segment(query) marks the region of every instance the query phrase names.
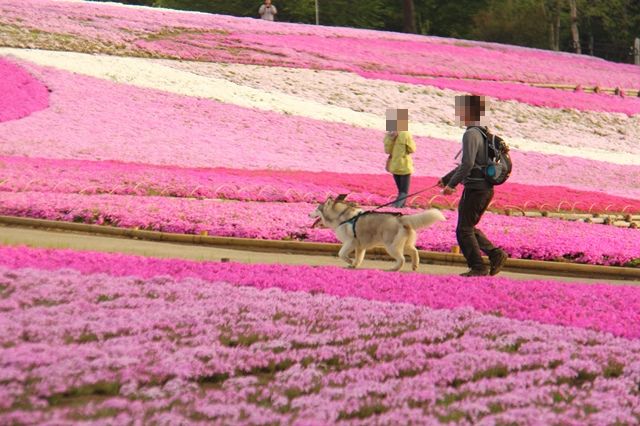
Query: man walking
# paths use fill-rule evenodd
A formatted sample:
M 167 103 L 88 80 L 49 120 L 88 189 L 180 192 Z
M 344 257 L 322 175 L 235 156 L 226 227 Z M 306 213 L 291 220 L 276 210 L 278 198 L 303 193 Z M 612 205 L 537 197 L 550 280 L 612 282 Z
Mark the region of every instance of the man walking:
M 485 180 L 483 169 L 489 164 L 485 148 L 485 136 L 488 129 L 480 127 L 480 120 L 485 112 L 485 104 L 484 97 L 467 95 L 465 96 L 456 96 L 456 114 L 460 123 L 465 125 L 467 129 L 463 136 L 462 159 L 458 167 L 439 180 L 438 185 L 443 188 L 444 195 L 451 195 L 460 182 L 465 186 L 458 208 L 458 219 L 456 231 L 457 241 L 466 260 L 470 270 L 462 275 L 467 277 L 476 276 L 495 275 L 500 272 L 508 257 L 506 252 L 499 248 L 494 247 L 481 230 L 476 227 L 491 201 L 494 194 L 493 185 Z M 490 270 L 482 262 L 481 251 L 489 257 L 490 263 Z
M 274 21 L 275 15 L 277 14 L 277 10 L 275 6 L 271 4 L 271 0 L 265 0 L 264 4 L 260 6 L 259 10 L 259 14 L 261 18 L 261 19 L 269 21 Z

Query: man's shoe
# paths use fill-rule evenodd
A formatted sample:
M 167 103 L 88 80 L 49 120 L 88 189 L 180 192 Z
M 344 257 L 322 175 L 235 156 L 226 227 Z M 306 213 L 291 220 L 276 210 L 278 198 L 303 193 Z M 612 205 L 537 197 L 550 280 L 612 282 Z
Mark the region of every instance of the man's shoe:
M 492 276 L 497 275 L 502 269 L 506 262 L 508 258 L 507 254 L 504 250 L 500 249 L 496 249 L 494 253 L 490 257 L 490 269 L 489 274 Z
M 485 269 L 470 269 L 469 271 L 464 273 L 460 274 L 460 276 L 467 277 L 486 276 L 489 275 L 489 271 Z

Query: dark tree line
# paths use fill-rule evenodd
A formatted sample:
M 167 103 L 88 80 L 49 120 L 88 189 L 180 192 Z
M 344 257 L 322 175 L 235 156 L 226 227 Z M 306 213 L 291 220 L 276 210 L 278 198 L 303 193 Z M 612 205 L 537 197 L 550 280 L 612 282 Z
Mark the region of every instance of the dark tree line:
M 318 0 L 321 24 L 424 34 L 506 43 L 539 48 L 585 53 L 616 61 L 631 62 L 634 37 L 640 37 L 640 0 L 457 0 L 453 2 L 446 0 Z M 163 7 L 249 17 L 256 17 L 261 0 L 119 0 L 124 3 Z M 273 0 L 279 11 L 278 20 L 290 22 L 315 23 L 315 0 Z

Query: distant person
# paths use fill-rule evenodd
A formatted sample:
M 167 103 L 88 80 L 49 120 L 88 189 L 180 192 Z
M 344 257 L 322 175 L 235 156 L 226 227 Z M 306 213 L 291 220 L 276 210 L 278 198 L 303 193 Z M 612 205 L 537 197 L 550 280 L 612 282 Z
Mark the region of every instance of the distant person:
M 408 109 L 388 109 L 386 113 L 386 127 L 387 133 L 384 139 L 384 147 L 385 153 L 389 154 L 386 166 L 386 170 L 393 175 L 398 192 L 397 199 L 393 205 L 398 208 L 404 207 L 409 190 L 411 174 L 414 172 L 413 161 L 410 155 L 416 151 L 416 145 L 408 129 Z
M 274 21 L 275 15 L 277 14 L 277 10 L 275 6 L 271 4 L 271 0 L 265 0 L 264 4 L 260 6 L 259 10 L 259 14 L 261 18 L 261 19 L 269 21 Z
M 468 95 L 464 96 L 456 96 L 455 103 L 456 116 L 460 124 L 467 127 L 462 139 L 462 159 L 460 165 L 438 181 L 438 185 L 443 188 L 443 194 L 448 195 L 452 194 L 458 184 L 463 183 L 464 189 L 458 207 L 458 219 L 456 231 L 457 241 L 470 269 L 471 270 L 460 275 L 469 277 L 474 276 L 496 275 L 503 267 L 508 257 L 506 252 L 499 248 L 494 247 L 481 230 L 476 227 L 491 201 L 494 195 L 493 185 L 485 179 L 483 171 L 488 163 L 487 152 L 485 148 L 487 129 L 481 126 L 481 119 L 485 114 L 485 102 L 484 97 Z M 490 270 L 484 265 L 481 255 L 482 250 L 490 259 Z

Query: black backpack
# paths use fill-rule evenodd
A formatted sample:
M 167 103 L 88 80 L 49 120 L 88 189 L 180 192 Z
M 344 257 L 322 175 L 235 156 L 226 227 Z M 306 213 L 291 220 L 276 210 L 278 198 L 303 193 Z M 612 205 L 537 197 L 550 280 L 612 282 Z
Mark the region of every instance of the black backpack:
M 493 185 L 502 185 L 509 177 L 512 170 L 512 161 L 509 154 L 509 148 L 506 142 L 499 136 L 492 134 L 485 128 L 476 127 L 483 135 L 485 142 L 485 150 L 488 161 L 487 166 L 483 168 L 483 175 L 486 181 Z

